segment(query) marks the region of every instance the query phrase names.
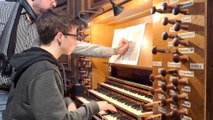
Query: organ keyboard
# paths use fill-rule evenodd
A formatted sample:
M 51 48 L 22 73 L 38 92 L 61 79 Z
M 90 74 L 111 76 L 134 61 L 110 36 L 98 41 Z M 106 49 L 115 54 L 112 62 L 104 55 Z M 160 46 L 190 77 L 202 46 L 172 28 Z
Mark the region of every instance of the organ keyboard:
M 98 113 L 98 117 L 102 120 L 130 120 L 128 117 L 123 115 L 119 113 L 112 113 L 105 111 L 101 111 Z M 84 97 L 80 97 L 80 96 L 76 98 L 82 103 L 90 103 L 91 99 L 92 98 Z
M 148 116 L 152 115 L 152 109 L 148 109 L 144 107 L 144 104 L 148 103 L 153 102 L 152 96 L 150 92 L 149 91 L 153 88 L 149 86 L 137 83 L 114 77 L 106 77 L 106 81 L 104 83 L 100 83 L 97 89 L 93 89 L 87 90 L 87 94 L 84 95 L 86 96 L 78 96 L 76 100 L 81 102 L 79 103 L 88 103 L 92 100 L 99 101 L 101 100 L 106 101 L 116 107 L 118 111 L 117 113 L 111 113 L 109 114 L 104 111 L 102 111 L 97 114 L 98 118 L 105 120 L 141 120 L 148 117 Z M 97 120 L 97 116 L 95 119 Z
M 99 85 L 106 87 L 110 89 L 121 93 L 129 96 L 138 100 L 148 102 L 153 102 L 152 98 L 149 97 L 151 96 L 147 96 L 146 94 L 143 94 L 135 93 L 129 90 L 123 89 L 118 86 L 108 84 L 104 83 L 102 83 Z
M 117 96 L 117 99 L 115 95 L 115 98 L 111 93 L 112 96 L 111 97 L 107 96 L 111 94 L 106 94 L 105 94 L 95 90 L 89 90 L 90 93 L 98 97 L 103 100 L 105 100 L 110 103 L 126 112 L 129 113 L 140 120 L 141 118 L 141 117 L 152 114 L 152 112 L 151 111 L 147 111 L 145 108 L 144 111 L 141 105 L 139 105 L 135 104 L 125 100 L 126 99 L 118 98 Z

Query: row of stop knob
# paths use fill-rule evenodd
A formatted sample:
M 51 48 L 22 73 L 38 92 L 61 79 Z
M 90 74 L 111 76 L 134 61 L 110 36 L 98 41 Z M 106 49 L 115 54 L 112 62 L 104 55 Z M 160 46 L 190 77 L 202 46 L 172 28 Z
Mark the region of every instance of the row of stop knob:
M 173 39 L 173 45 L 176 46 L 183 45 L 184 46 L 188 46 L 189 44 L 190 43 L 186 40 L 185 40 L 176 34 L 168 34 L 167 32 L 163 32 L 161 37 L 162 37 L 163 40 L 172 39 Z
M 180 78 L 175 77 L 171 78 L 171 80 L 172 84 L 176 87 L 180 84 L 188 84 L 188 79 L 186 78 Z M 166 81 L 165 77 L 160 74 L 161 75 L 158 75 L 150 74 L 149 79 L 152 83 L 153 82 L 159 80 L 165 82 L 166 82 Z
M 180 117 L 180 115 L 187 115 L 188 113 L 188 109 L 181 107 L 183 106 L 178 106 L 179 101 L 182 100 L 188 100 L 188 94 L 184 93 L 181 93 L 178 89 L 180 85 L 188 85 L 188 78 L 182 78 L 178 75 L 178 71 L 174 69 L 161 69 L 159 74 L 158 75 L 150 74 L 149 79 L 151 82 L 158 81 L 163 81 L 161 82 L 157 82 L 160 83 L 158 88 L 154 89 L 150 89 L 151 94 L 153 95 L 157 93 L 159 93 L 165 96 L 166 97 L 161 97 L 160 100 L 145 104 L 144 106 L 148 108 L 153 108 L 153 106 L 157 104 L 164 107 L 170 104 L 177 106 L 177 108 L 173 109 L 171 109 L 170 113 L 169 111 L 165 111 L 169 113 L 162 113 L 153 115 L 146 118 L 145 120 L 153 120 L 156 118 L 162 118 L 160 119 L 165 120 L 171 117 Z M 173 15 L 184 14 L 188 14 L 188 11 L 185 9 L 183 9 L 184 4 L 170 5 L 166 2 L 162 2 L 160 8 L 156 8 L 155 6 L 151 8 L 151 13 L 154 14 L 157 12 L 160 13 L 172 13 Z M 189 57 L 188 56 L 181 53 L 176 49 L 168 49 L 158 48 L 154 46 L 153 45 L 152 52 L 154 55 L 158 53 L 172 53 L 173 55 L 173 61 L 177 63 L 178 62 L 185 62 L 189 61 Z M 180 20 L 176 19 L 169 19 L 168 17 L 164 17 L 162 20 L 162 25 L 166 26 L 166 25 L 170 24 L 174 26 L 173 27 L 174 31 L 185 30 L 189 30 L 189 25 Z M 180 45 L 185 46 L 185 47 L 189 46 L 189 41 L 182 38 L 177 34 L 170 34 L 166 32 L 163 32 L 161 36 L 163 40 L 173 39 L 172 44 L 172 45 L 176 47 Z M 168 75 L 176 76 L 174 77 L 170 77 L 171 81 L 168 85 L 165 77 Z M 172 95 L 166 96 L 169 90 L 172 90 L 176 92 Z
M 176 64 L 177 63 L 181 61 L 184 62 L 188 62 L 189 61 L 189 57 L 186 55 L 182 54 L 179 52 L 177 51 L 179 50 L 168 49 L 156 48 L 158 47 L 154 46 L 153 45 L 152 52 L 154 55 L 158 53 L 173 53 L 173 60 Z
M 177 106 L 177 108 L 176 109 L 172 109 L 171 112 L 167 113 L 156 114 L 148 117 L 144 120 L 153 120 L 157 118 L 161 118 L 161 120 L 165 120 L 169 117 L 173 118 L 180 117 L 180 115 L 187 115 L 188 113 L 188 109 L 178 106 L 178 103 L 182 100 L 188 100 L 188 94 L 185 93 L 177 94 L 179 92 L 177 88 L 178 88 L 179 85 L 188 85 L 188 78 L 184 78 L 172 77 L 171 80 L 171 84 L 168 84 L 167 86 L 165 77 L 168 73 L 169 74 L 176 76 L 177 76 L 177 70 L 168 70 L 162 69 L 159 75 L 150 74 L 149 78 L 151 82 L 158 81 L 162 81 L 166 84 L 162 84 L 161 83 L 160 88 L 155 89 L 151 89 L 150 91 L 153 96 L 155 93 L 166 94 L 166 90 L 167 91 L 171 89 L 177 91 L 176 94 L 174 94 L 170 95 L 170 98 L 166 98 L 164 97 L 160 98 L 160 100 L 148 103 L 143 105 L 145 107 L 148 109 L 152 109 L 154 105 L 158 104 L 156 105 L 158 106 L 165 107 L 170 104 Z
M 160 100 L 148 103 L 143 105 L 143 107 L 148 108 L 146 109 L 151 109 L 155 106 L 156 107 L 161 107 L 168 108 L 165 106 L 172 104 L 176 106 L 176 108 L 172 109 L 171 108 L 171 112 L 165 113 L 164 112 L 160 114 L 157 114 L 150 116 L 144 120 L 153 120 L 157 118 L 161 118 L 161 120 L 167 120 L 168 117 L 175 118 L 180 117 L 180 115 L 188 115 L 188 109 L 178 105 L 178 102 L 179 104 L 181 100 L 188 100 L 188 94 L 184 93 L 182 93 L 180 94 L 171 95 L 171 97 L 169 98 L 161 98 Z M 167 112 L 167 111 L 168 110 L 164 111 Z
M 176 34 L 168 34 L 167 32 L 163 32 L 162 35 L 162 39 L 165 40 L 169 39 L 173 39 L 172 43 L 174 47 L 180 46 L 178 45 L 188 46 L 189 44 L 188 40 L 186 40 L 182 38 Z M 174 24 L 173 28 L 174 28 L 175 31 L 179 31 L 181 29 L 188 30 L 188 25 L 186 25 L 182 24 L 181 20 L 171 19 L 166 18 L 168 17 L 164 17 L 162 21 L 162 22 L 164 26 L 168 24 Z M 178 12 L 176 11 L 183 13 L 187 13 L 180 10 L 181 5 L 179 4 L 175 6 L 168 5 L 166 2 L 162 3 L 162 9 L 156 9 L 154 6 L 151 11 L 152 11 L 153 15 L 155 12 L 160 10 L 162 14 L 162 11 L 170 10 L 175 11 L 176 14 Z M 188 56 L 178 53 L 180 52 L 175 52 L 177 53 L 174 53 L 173 57 L 173 61 L 177 63 L 178 62 L 180 61 L 185 62 L 189 61 L 189 60 Z M 154 46 L 152 50 L 153 55 L 154 54 L 157 54 L 157 52 L 163 53 L 167 53 L 172 52 L 166 49 L 160 49 Z
M 151 89 L 150 91 L 153 96 L 156 92 L 157 93 L 164 94 L 167 90 L 174 89 L 172 90 L 178 91 L 178 87 L 175 85 L 184 84 L 186 83 L 181 83 L 178 81 L 174 81 L 177 83 L 173 83 L 166 85 L 167 84 L 162 84 L 161 83 L 160 88 L 155 89 Z
M 159 75 L 150 74 L 149 79 L 152 82 L 156 81 L 156 80 L 165 82 L 166 83 L 165 75 L 166 76 L 168 74 L 175 76 L 177 77 L 173 77 L 171 79 L 171 84 L 168 85 L 164 84 L 163 83 L 160 87 L 162 88 L 155 89 L 151 89 L 150 92 L 153 94 L 157 92 L 158 93 L 163 93 L 169 89 L 175 89 L 179 86 L 178 85 L 182 84 L 180 85 L 187 85 L 188 83 L 188 79 L 186 78 L 180 78 L 176 76 L 178 76 L 178 74 L 177 70 L 173 69 L 165 70 L 167 69 L 163 69 L 161 70 Z
M 168 34 L 167 32 L 163 32 L 162 34 L 162 38 L 163 40 L 167 40 L 168 38 L 173 39 L 173 42 L 172 42 L 174 46 L 180 46 L 178 45 L 188 46 L 189 44 L 188 40 L 185 40 L 176 34 Z M 170 20 L 166 17 L 164 17 L 163 20 L 163 24 L 164 26 L 168 24 L 168 23 L 173 24 L 175 25 L 173 27 L 175 31 L 179 31 L 181 29 L 188 30 L 188 25 L 182 24 L 180 20 Z
M 161 7 L 163 8 L 156 8 L 154 5 L 151 9 L 151 14 L 155 14 L 156 12 L 161 13 L 171 13 L 175 15 L 182 14 L 188 14 L 188 11 L 187 10 L 183 10 L 181 7 L 183 6 L 181 4 L 173 5 L 168 5 L 168 3 L 167 2 L 163 2 Z
M 167 49 L 161 49 L 160 47 L 160 49 L 155 46 L 152 49 L 152 53 L 155 54 L 159 53 L 157 52 L 162 53 L 174 53 L 173 58 L 173 61 L 177 63 L 177 62 L 182 61 L 187 62 L 189 60 L 188 56 L 181 54 L 177 51 L 175 53 L 174 52 Z M 185 40 L 176 34 L 168 34 L 167 32 L 163 32 L 162 35 L 162 39 L 165 40 L 169 39 L 173 39 L 172 43 L 174 47 L 175 46 L 176 47 L 180 45 L 186 46 L 190 45 L 189 44 L 188 40 Z M 180 28 L 184 29 L 188 29 L 188 27 L 186 26 L 181 25 L 181 21 L 177 20 L 169 20 L 166 16 L 163 20 L 163 25 L 167 25 L 168 23 L 175 24 L 174 27 L 174 28 L 177 32 Z
M 171 103 L 177 105 L 180 100 L 188 100 L 188 94 L 184 93 L 177 95 L 171 95 L 171 97 L 167 99 L 166 98 L 162 98 L 161 100 L 148 103 L 143 105 L 144 107 L 148 109 L 153 108 L 154 105 L 159 106 L 157 105 L 161 106 L 165 106 Z
M 188 109 L 184 108 L 182 108 L 178 110 L 171 110 L 171 112 L 167 113 L 168 114 L 164 113 L 152 115 L 144 119 L 147 120 L 157 120 L 155 119 L 160 120 L 158 119 L 164 120 L 168 120 L 168 118 L 172 118 L 170 119 L 175 118 L 176 118 L 180 116 L 181 115 L 187 115 L 188 113 Z
M 186 84 L 187 82 L 183 79 L 179 79 L 181 80 L 174 81 L 173 83 L 166 85 L 167 84 L 162 84 L 161 83 L 160 88 L 155 89 L 151 89 L 150 92 L 153 96 L 156 92 L 157 93 L 164 94 L 167 90 L 174 89 L 172 90 L 178 91 L 178 85 L 181 84 Z
M 181 20 L 171 19 L 166 18 L 168 17 L 164 17 L 162 21 L 162 23 L 165 27 L 167 24 L 173 24 L 173 29 L 176 31 L 178 31 L 182 29 L 184 30 L 188 30 L 189 28 L 189 24 L 188 26 L 185 22 L 185 25 L 184 22 L 183 24 Z

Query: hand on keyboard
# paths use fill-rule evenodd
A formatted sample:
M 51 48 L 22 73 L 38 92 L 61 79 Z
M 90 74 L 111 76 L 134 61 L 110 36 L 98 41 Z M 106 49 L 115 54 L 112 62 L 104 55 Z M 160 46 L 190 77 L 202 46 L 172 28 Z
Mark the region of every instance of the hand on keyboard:
M 98 101 L 97 103 L 99 106 L 100 111 L 104 110 L 108 110 L 113 112 L 117 112 L 116 108 L 112 105 L 107 103 L 106 101 Z

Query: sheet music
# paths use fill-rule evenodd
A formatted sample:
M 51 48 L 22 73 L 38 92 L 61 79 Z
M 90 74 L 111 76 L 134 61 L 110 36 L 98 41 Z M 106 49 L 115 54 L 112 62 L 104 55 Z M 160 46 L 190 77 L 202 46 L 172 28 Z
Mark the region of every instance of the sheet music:
M 110 63 L 128 64 L 131 65 L 137 65 L 139 57 L 140 51 L 141 46 L 144 35 L 146 24 L 147 23 L 143 23 L 143 24 L 138 25 L 125 28 L 121 29 L 115 29 L 114 32 L 114 36 L 112 46 L 112 48 L 118 47 L 119 43 L 122 38 L 126 38 L 130 43 L 130 46 L 126 54 L 122 55 L 113 55 L 109 60 Z

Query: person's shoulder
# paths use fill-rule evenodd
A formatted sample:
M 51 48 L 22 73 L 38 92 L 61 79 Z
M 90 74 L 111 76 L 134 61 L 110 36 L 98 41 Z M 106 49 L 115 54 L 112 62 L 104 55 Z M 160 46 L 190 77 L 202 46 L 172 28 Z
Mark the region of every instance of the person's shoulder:
M 35 65 L 32 66 L 37 67 L 38 67 L 38 66 L 43 69 L 54 69 L 58 67 L 54 64 L 46 60 L 42 60 L 40 61 L 39 61 L 33 64 Z
M 58 72 L 58 68 L 57 65 L 54 64 L 50 62 L 45 60 L 40 60 L 42 61 L 39 61 L 30 66 L 30 71 L 35 71 L 36 74 L 39 74 L 45 71 L 50 71 L 48 70 L 53 71 L 54 71 Z
M 0 1 L 0 11 L 2 14 L 6 14 L 10 13 L 12 9 L 15 4 L 15 2 L 14 2 Z
M 51 73 L 49 72 L 56 73 L 60 74 L 59 69 L 58 71 L 57 65 L 53 64 L 48 61 L 44 60 L 42 60 L 37 62 L 36 62 L 31 65 L 25 70 L 23 74 L 25 75 L 23 76 L 29 76 L 30 74 L 29 80 L 30 80 L 36 77 L 36 76 L 40 76 L 42 73 L 42 75 L 47 74 Z
M 16 2 L 12 2 L 4 1 L 0 1 L 0 6 L 3 6 L 0 8 L 2 9 L 2 7 L 12 7 Z

